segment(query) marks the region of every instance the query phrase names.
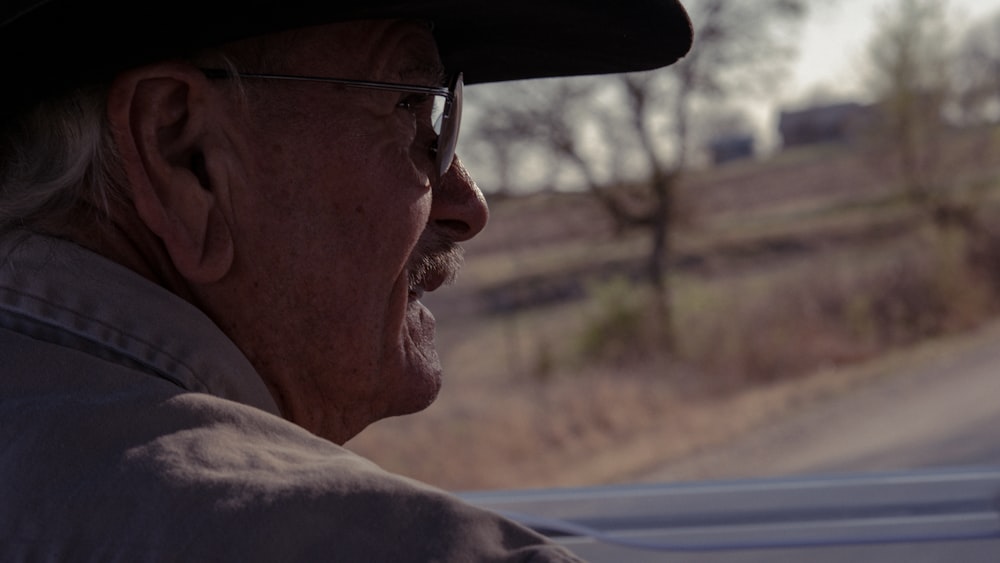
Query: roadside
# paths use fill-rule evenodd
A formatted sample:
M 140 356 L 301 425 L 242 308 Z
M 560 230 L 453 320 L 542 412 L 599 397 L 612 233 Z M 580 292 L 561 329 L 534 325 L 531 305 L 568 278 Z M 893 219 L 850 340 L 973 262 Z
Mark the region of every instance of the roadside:
M 990 367 L 1000 360 L 1000 320 L 973 331 L 897 350 L 870 362 L 756 386 L 725 394 L 697 396 L 678 392 L 676 379 L 665 378 L 656 365 L 615 375 L 585 374 L 540 385 L 536 382 L 459 386 L 444 393 L 438 404 L 417 416 L 386 420 L 368 430 L 348 446 L 393 471 L 452 490 L 570 487 L 618 483 L 747 477 L 810 471 L 853 470 L 861 467 L 902 469 L 905 465 L 928 465 L 928 460 L 899 457 L 864 457 L 893 450 L 893 431 L 905 431 L 899 442 L 913 454 L 938 452 L 957 460 L 963 447 L 990 445 L 1000 409 L 1000 379 Z M 978 444 L 951 443 L 952 431 L 979 429 Z M 978 371 L 979 385 L 991 387 L 977 391 L 958 385 L 968 371 Z
M 896 470 L 929 467 L 1000 464 L 1000 444 L 995 431 L 1000 421 L 1000 323 L 995 322 L 967 335 L 933 341 L 913 350 L 903 351 L 829 379 L 854 382 L 840 389 L 829 389 L 818 380 L 804 381 L 801 389 L 773 393 L 798 398 L 788 408 L 753 424 L 753 402 L 735 403 L 727 409 L 728 417 L 747 420 L 749 424 L 726 439 L 703 445 L 690 454 L 624 477 L 620 481 L 663 481 L 741 478 L 817 473 Z

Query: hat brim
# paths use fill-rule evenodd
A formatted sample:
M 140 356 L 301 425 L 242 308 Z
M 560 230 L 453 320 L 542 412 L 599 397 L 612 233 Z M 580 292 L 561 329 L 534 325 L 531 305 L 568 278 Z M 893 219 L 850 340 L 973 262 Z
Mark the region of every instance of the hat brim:
M 442 58 L 450 71 L 462 71 L 468 84 L 532 78 L 641 71 L 669 65 L 687 53 L 692 41 L 691 25 L 683 7 L 676 0 L 522 0 L 494 1 L 458 0 L 357 0 L 350 2 L 331 0 L 174 0 L 167 2 L 138 2 L 134 0 L 17 0 L 0 11 L 0 59 L 7 77 L 2 114 L 67 87 L 104 80 L 129 67 L 244 38 L 304 26 L 363 19 L 414 18 L 432 20 Z

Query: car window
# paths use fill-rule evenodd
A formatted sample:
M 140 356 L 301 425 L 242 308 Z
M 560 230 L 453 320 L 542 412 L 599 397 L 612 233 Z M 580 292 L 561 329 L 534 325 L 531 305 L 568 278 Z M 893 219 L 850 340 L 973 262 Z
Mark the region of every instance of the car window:
M 1000 2 L 910 0 L 770 3 L 687 1 L 696 30 L 695 48 L 683 61 L 662 71 L 632 75 L 532 81 L 469 88 L 460 152 L 491 205 L 490 225 L 466 245 L 466 265 L 455 284 L 423 298 L 435 315 L 445 380 L 439 400 L 422 414 L 379 423 L 347 445 L 390 469 L 460 493 L 476 503 L 507 512 L 598 561 L 993 561 L 1000 545 L 1000 442 L 995 436 L 1000 420 L 1000 199 Z

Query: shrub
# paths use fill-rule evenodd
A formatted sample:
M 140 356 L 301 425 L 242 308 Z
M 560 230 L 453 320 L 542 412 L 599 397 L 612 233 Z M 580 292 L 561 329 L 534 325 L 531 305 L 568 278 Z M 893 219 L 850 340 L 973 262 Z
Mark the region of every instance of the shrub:
M 966 241 L 955 233 L 930 228 L 907 242 L 869 248 L 866 253 L 824 257 L 747 280 L 725 281 L 710 291 L 703 287 L 684 289 L 693 303 L 686 303 L 680 351 L 686 361 L 717 378 L 717 385 L 727 386 L 795 377 L 825 366 L 859 361 L 895 348 L 968 328 L 986 320 L 996 308 L 990 282 L 966 262 Z
M 607 280 L 589 284 L 587 291 L 589 313 L 585 316 L 577 341 L 577 348 L 581 357 L 588 360 L 615 363 L 624 363 L 644 357 L 649 354 L 652 340 L 650 332 L 651 319 L 647 316 L 646 297 L 648 293 L 623 276 L 616 276 Z

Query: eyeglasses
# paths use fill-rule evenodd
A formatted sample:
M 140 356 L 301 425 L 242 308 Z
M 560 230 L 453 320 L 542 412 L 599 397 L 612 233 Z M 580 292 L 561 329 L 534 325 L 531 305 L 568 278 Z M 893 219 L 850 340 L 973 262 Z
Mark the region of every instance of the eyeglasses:
M 430 115 L 432 126 L 437 138 L 431 147 L 439 176 L 444 176 L 454 159 L 461 120 L 462 108 L 463 76 L 460 72 L 452 78 L 449 87 L 437 87 L 323 77 L 277 74 L 233 72 L 223 69 L 211 68 L 201 70 L 209 78 L 229 78 L 235 76 L 243 78 L 318 82 L 338 84 L 349 87 L 422 94 L 434 97 Z

